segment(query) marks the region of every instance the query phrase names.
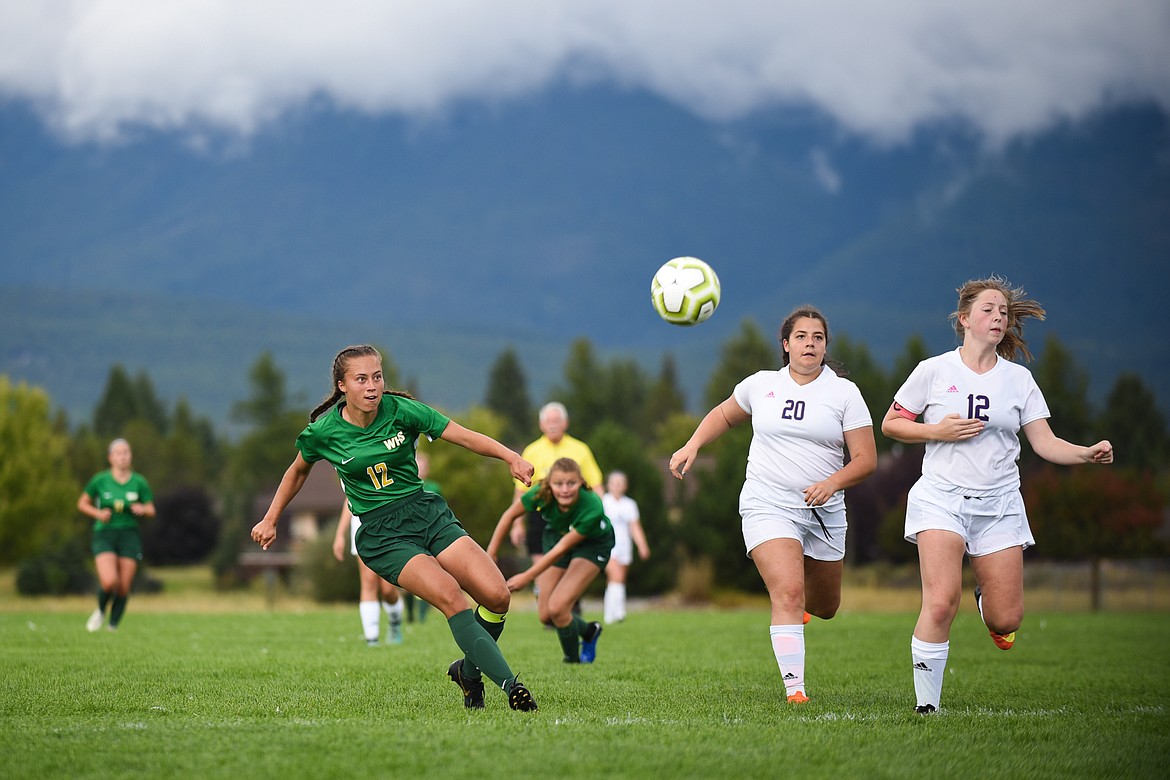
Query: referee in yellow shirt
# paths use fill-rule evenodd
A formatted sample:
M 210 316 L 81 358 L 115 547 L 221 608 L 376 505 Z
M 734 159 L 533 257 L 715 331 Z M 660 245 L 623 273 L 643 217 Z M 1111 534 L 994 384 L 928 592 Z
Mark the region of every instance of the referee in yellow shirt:
M 590 488 L 600 496 L 604 494 L 604 484 L 603 475 L 590 448 L 586 443 L 567 434 L 569 415 L 565 406 L 559 402 L 551 402 L 544 405 L 539 412 L 539 425 L 542 436 L 525 447 L 521 456 L 534 466 L 533 484 L 546 476 L 553 463 L 560 458 L 571 458 L 579 464 L 583 477 Z M 519 549 L 526 549 L 535 564 L 543 556 L 542 537 L 546 522 L 538 511 L 519 516 L 513 525 L 510 536 L 512 543 Z M 523 483 L 515 481 L 514 501 L 528 489 Z

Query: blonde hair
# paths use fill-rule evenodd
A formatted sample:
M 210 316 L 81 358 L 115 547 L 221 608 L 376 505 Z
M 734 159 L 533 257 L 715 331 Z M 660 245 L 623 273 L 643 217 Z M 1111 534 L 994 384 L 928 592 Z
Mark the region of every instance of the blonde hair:
M 960 341 L 965 337 L 965 329 L 960 320 L 960 316 L 970 316 L 976 298 L 984 291 L 993 290 L 1000 292 L 1007 302 L 1007 321 L 1004 335 L 996 349 L 998 355 L 1010 360 L 1020 358 L 1029 363 L 1033 358 L 1023 337 L 1023 319 L 1030 318 L 1044 321 L 1046 312 L 1038 302 L 1027 298 L 1023 288 L 1013 288 L 1005 278 L 994 275 L 985 279 L 969 280 L 957 289 L 959 296 L 957 309 L 948 316 Z
M 537 505 L 541 507 L 551 506 L 555 503 L 552 492 L 551 481 L 554 472 L 573 474 L 579 476 L 581 490 L 589 490 L 590 488 L 581 471 L 580 465 L 572 458 L 563 457 L 556 460 L 550 467 L 547 475 L 540 483 L 540 488 L 537 494 Z

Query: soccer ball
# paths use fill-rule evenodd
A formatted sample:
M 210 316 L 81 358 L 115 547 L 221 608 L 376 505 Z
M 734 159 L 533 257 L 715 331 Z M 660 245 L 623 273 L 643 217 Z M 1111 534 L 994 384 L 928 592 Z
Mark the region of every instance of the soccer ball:
M 714 312 L 720 301 L 721 289 L 718 277 L 712 268 L 705 262 L 693 257 L 677 257 L 662 265 L 654 275 L 651 287 L 651 299 L 656 312 L 668 323 L 684 326 L 691 326 L 707 320 Z

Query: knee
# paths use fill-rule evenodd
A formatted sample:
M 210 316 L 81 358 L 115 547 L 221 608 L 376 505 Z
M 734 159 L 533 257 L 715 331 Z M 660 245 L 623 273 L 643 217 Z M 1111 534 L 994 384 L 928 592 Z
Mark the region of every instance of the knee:
M 922 614 L 931 622 L 938 625 L 951 625 L 958 609 L 958 598 L 946 597 L 924 598 L 922 606 Z
M 1023 613 L 1022 607 L 993 615 L 987 615 L 988 619 L 986 623 L 988 629 L 998 634 L 1004 635 L 1012 633 L 1019 629 L 1022 623 Z
M 547 616 L 548 622 L 555 626 L 564 626 L 572 620 L 572 608 L 575 600 L 558 599 L 554 597 L 549 602 L 547 608 Z
M 481 595 L 479 602 L 481 606 L 490 611 L 499 614 L 504 614 L 509 610 L 511 594 L 506 585 L 501 584 L 500 586 L 491 588 Z
M 774 605 L 782 609 L 791 610 L 799 610 L 803 611 L 805 606 L 805 595 L 802 585 L 798 584 L 793 585 L 769 589 L 770 598 Z

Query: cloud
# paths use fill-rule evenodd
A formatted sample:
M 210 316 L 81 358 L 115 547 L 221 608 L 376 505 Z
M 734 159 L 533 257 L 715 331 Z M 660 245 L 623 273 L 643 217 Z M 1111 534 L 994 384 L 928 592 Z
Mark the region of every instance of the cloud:
M 726 0 L 718 5 L 702 0 L 597 0 L 566 4 L 535 0 L 430 0 L 424 3 L 389 3 L 384 0 L 174 0 L 0 0 L 0 99 L 30 101 L 61 134 L 80 140 L 110 140 L 137 126 L 189 132 L 211 129 L 247 136 L 289 112 L 323 100 L 344 110 L 430 117 L 464 101 L 504 102 L 558 83 L 607 83 L 654 92 L 711 120 L 731 120 L 780 107 L 810 108 L 832 119 L 843 131 L 883 143 L 898 143 L 924 124 L 962 122 L 993 145 L 1126 102 L 1152 102 L 1170 112 L 1170 5 L 1163 0 L 897 0 L 778 1 Z

